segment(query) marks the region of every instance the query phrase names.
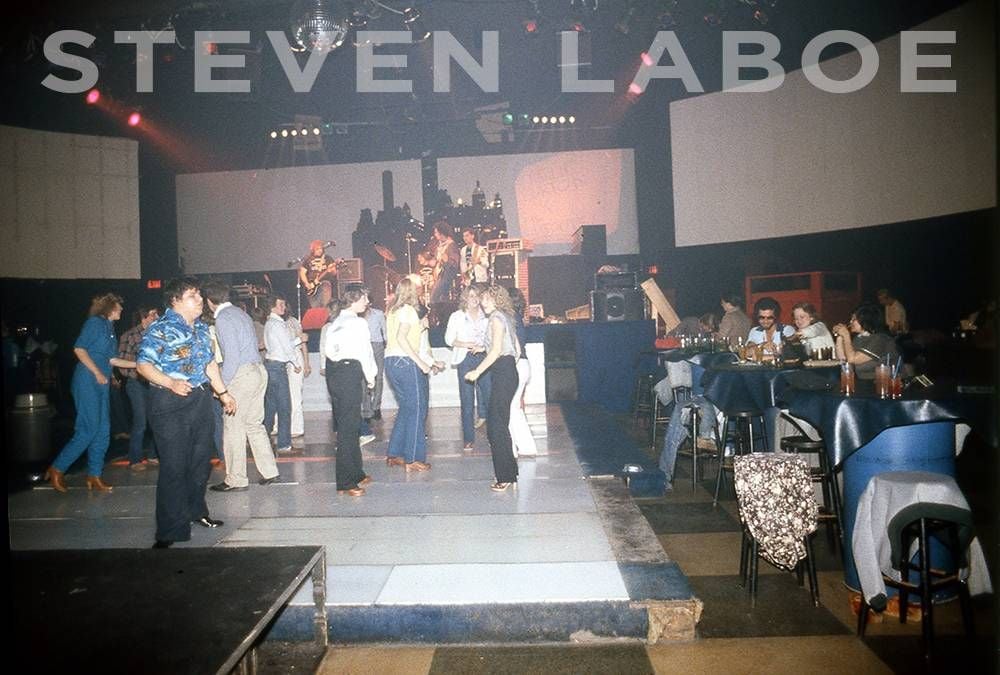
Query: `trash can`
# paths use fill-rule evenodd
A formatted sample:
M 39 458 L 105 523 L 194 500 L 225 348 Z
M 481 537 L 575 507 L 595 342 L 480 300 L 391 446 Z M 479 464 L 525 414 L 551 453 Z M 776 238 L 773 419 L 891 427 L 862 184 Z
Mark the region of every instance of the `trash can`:
M 49 406 L 46 394 L 32 393 L 16 395 L 13 408 L 8 411 L 7 431 L 8 429 L 7 458 L 9 463 L 22 463 L 45 462 L 52 458 L 51 435 L 51 422 L 54 410 Z

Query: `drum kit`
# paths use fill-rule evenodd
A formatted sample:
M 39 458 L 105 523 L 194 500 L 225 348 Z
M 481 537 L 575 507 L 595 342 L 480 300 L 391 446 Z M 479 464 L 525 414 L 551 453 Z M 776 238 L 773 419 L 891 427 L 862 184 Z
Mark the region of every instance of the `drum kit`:
M 382 259 L 382 264 L 372 266 L 371 272 L 373 276 L 381 276 L 384 281 L 384 292 L 387 299 L 396 285 L 402 277 L 399 273 L 389 267 L 390 263 L 396 262 L 397 257 L 390 249 L 383 245 L 375 243 L 374 248 L 376 252 Z

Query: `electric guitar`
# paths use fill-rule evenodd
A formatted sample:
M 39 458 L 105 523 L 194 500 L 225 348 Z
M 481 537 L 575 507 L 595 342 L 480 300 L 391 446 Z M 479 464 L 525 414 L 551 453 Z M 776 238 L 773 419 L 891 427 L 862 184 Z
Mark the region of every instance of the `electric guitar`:
M 344 258 L 338 258 L 333 261 L 333 263 L 325 269 L 313 280 L 307 285 L 306 290 L 307 295 L 311 297 L 317 293 L 324 278 L 331 274 L 335 275 L 337 270 L 346 265 L 346 262 Z

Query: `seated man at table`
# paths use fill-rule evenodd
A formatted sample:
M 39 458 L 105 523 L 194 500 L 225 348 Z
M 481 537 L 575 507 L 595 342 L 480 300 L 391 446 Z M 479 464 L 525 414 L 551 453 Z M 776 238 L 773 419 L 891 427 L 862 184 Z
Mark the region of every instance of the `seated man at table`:
M 754 316 L 759 325 L 750 330 L 747 337 L 748 343 L 777 345 L 795 333 L 794 327 L 789 325 L 783 325 L 780 321 L 781 308 L 778 302 L 773 298 L 766 296 L 758 300 L 754 306 Z
M 876 367 L 880 361 L 888 361 L 890 367 L 894 367 L 898 359 L 897 347 L 884 322 L 882 309 L 873 304 L 862 304 L 854 310 L 848 325 L 840 324 L 835 325 L 832 330 L 835 337 L 837 358 L 855 365 L 856 376 L 860 379 L 874 379 Z
M 717 335 L 724 339 L 742 339 L 749 333 L 753 323 L 743 310 L 743 299 L 738 293 L 727 293 L 721 297 L 720 304 L 724 314 L 719 324 Z

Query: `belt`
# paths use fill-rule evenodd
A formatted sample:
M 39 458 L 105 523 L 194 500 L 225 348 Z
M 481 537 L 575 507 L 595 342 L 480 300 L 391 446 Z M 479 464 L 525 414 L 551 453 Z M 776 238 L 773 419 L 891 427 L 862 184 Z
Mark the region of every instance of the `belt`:
M 360 361 L 353 359 L 343 359 L 335 361 L 329 361 L 334 366 L 347 366 L 356 365 L 361 366 Z
M 211 394 L 213 390 L 209 381 L 193 386 L 192 389 L 201 389 Z M 150 386 L 155 388 L 167 390 L 168 388 L 158 384 L 150 382 Z

